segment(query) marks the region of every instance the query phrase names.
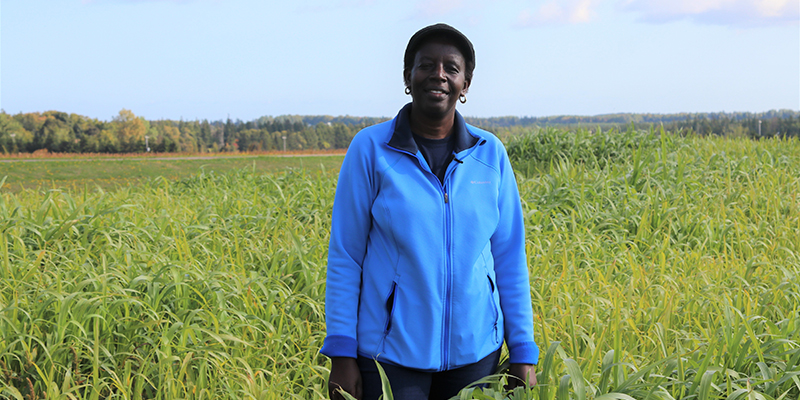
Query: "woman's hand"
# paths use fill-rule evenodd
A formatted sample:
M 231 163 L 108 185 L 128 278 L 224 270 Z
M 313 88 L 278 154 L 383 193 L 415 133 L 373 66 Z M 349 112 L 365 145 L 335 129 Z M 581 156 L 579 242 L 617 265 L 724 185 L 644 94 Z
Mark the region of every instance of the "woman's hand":
M 353 396 L 358 400 L 362 400 L 362 385 L 360 372 L 355 358 L 343 357 L 333 357 L 328 386 L 329 393 L 331 400 L 344 400 L 345 398 L 341 394 L 339 390 L 343 390 Z
M 512 363 L 509 368 L 508 373 L 509 374 L 508 383 L 505 387 L 506 390 L 511 390 L 520 386 L 529 388 L 536 385 L 537 381 L 535 369 L 535 365 L 529 364 L 514 364 Z

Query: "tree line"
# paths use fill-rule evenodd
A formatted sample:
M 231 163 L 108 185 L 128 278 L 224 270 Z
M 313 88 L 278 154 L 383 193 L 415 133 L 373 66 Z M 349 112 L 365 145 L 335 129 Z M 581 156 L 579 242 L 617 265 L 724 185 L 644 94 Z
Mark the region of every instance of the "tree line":
M 43 150 L 61 153 L 125 153 L 158 152 L 184 152 L 188 153 L 287 150 L 308 150 L 345 149 L 357 131 L 382 120 L 377 118 L 315 116 L 293 116 L 263 117 L 247 122 L 236 120 L 217 121 L 199 120 L 192 121 L 156 120 L 150 121 L 135 115 L 131 110 L 123 109 L 109 122 L 80 115 L 56 111 L 21 113 L 12 116 L 0 110 L 0 150 L 4 153 L 30 153 Z
M 609 114 L 593 116 L 508 117 L 479 118 L 466 118 L 467 122 L 495 132 L 510 134 L 525 131 L 532 126 L 547 127 L 599 127 L 604 129 L 615 128 L 619 130 L 632 126 L 636 129 L 645 129 L 663 124 L 665 129 L 671 131 L 680 131 L 685 134 L 714 135 L 757 138 L 778 136 L 785 137 L 800 137 L 800 111 L 783 109 L 759 113 L 743 112 L 654 114 L 641 113 L 639 114 L 629 113 Z
M 289 115 L 274 117 L 266 116 L 250 121 L 233 120 L 201 121 L 147 120 L 124 108 L 109 122 L 74 114 L 56 111 L 10 114 L 0 110 L 0 150 L 4 153 L 30 153 L 43 150 L 62 153 L 81 153 L 200 152 L 217 152 L 346 149 L 354 135 L 362 128 L 383 121 L 388 118 L 319 115 L 311 116 Z M 467 122 L 504 136 L 516 134 L 537 126 L 624 128 L 632 125 L 636 130 L 663 123 L 665 129 L 690 134 L 747 137 L 800 137 L 800 111 L 784 110 L 773 110 L 762 113 L 694 113 L 668 114 L 613 114 L 594 116 L 515 117 L 466 118 Z

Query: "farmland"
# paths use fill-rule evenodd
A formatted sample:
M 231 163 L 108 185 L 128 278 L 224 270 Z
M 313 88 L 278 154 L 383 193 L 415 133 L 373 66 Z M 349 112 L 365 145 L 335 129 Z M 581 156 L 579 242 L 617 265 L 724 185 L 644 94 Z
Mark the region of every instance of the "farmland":
M 50 185 L 42 189 L 23 184 L 14 193 L 5 188 L 0 198 L 0 386 L 0 397 L 47 399 L 151 398 L 234 399 L 324 398 L 328 361 L 318 353 L 324 337 L 325 256 L 337 168 L 306 160 L 302 167 L 262 169 L 249 165 L 217 171 L 204 169 L 168 180 L 147 172 L 134 183 L 109 188 L 90 185 Z M 508 139 L 508 148 L 517 172 L 526 223 L 536 334 L 543 355 L 537 368 L 539 385 L 529 393 L 514 393 L 512 398 L 561 399 L 798 399 L 800 387 L 800 140 L 754 140 L 683 136 L 655 131 L 600 132 L 542 129 Z M 464 391 L 464 398 L 497 398 L 501 384 L 497 381 L 483 393 Z
M 0 177 L 6 177 L 4 188 L 13 191 L 19 191 L 26 188 L 47 189 L 93 189 L 97 187 L 108 190 L 135 184 L 144 180 L 159 177 L 175 180 L 188 177 L 195 174 L 213 171 L 217 173 L 246 168 L 259 173 L 275 172 L 284 170 L 289 167 L 304 168 L 338 168 L 343 157 L 344 151 L 335 151 L 317 155 L 301 154 L 243 154 L 232 156 L 218 155 L 210 156 L 201 154 L 187 155 L 172 154 L 156 156 L 150 155 L 126 156 L 104 155 L 79 156 L 67 153 L 45 158 L 26 157 L 25 153 L 0 161 Z

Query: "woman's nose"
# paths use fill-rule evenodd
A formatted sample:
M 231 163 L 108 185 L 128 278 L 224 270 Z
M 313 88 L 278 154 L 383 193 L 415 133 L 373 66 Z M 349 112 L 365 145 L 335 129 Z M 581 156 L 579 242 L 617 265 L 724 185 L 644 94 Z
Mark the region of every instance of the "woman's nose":
M 445 70 L 443 65 L 440 64 L 435 67 L 434 72 L 434 77 L 442 80 L 446 80 L 446 75 Z

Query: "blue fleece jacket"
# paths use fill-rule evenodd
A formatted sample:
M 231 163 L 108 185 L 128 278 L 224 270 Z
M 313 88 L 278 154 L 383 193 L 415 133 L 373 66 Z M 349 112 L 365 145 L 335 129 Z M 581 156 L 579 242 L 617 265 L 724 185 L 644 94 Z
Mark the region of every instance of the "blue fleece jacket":
M 534 339 L 532 310 L 521 205 L 515 178 L 504 147 L 494 135 L 466 124 L 460 114 L 456 113 L 454 158 L 447 167 L 443 185 L 431 171 L 413 140 L 409 124 L 410 103 L 392 120 L 361 130 L 351 142 L 340 172 L 334 201 L 328 261 L 326 300 L 327 335 L 321 353 L 331 357 L 354 357 L 358 354 L 381 361 L 425 371 L 443 371 L 476 362 L 500 347 L 505 338 L 512 363 L 537 364 L 539 351 Z

